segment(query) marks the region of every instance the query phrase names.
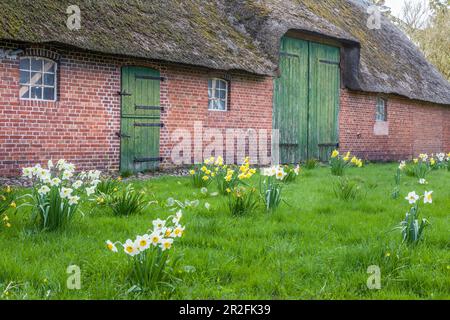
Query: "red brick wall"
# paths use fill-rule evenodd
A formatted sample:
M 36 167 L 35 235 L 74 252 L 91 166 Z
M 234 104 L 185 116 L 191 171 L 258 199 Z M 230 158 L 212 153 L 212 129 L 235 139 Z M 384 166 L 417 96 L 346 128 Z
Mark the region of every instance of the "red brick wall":
M 117 93 L 120 89 L 120 68 L 125 65 L 136 65 L 152 67 L 161 71 L 161 75 L 168 80 L 161 82 L 161 106 L 165 107 L 160 120 L 166 125 L 161 130 L 160 154 L 164 159 L 164 166 L 170 166 L 171 151 L 175 142 L 170 140 L 172 132 L 180 127 L 193 131 L 194 121 L 203 121 L 203 128 L 240 128 L 267 129 L 270 135 L 272 124 L 272 82 L 270 78 L 256 76 L 235 72 L 226 74 L 230 79 L 231 86 L 229 112 L 208 111 L 208 78 L 225 75 L 205 68 L 191 67 L 98 55 L 88 53 L 72 52 L 49 48 L 62 56 L 58 66 L 58 102 L 23 101 L 19 99 L 19 60 L 0 59 L 0 175 L 17 174 L 21 167 L 44 163 L 49 159 L 55 160 L 63 158 L 75 163 L 79 169 L 119 170 L 120 141 L 116 134 L 120 129 L 120 99 Z M 17 47 L 11 43 L 10 47 Z
M 123 65 L 140 65 L 158 69 L 167 80 L 161 83 L 161 106 L 165 107 L 160 120 L 166 125 L 161 130 L 161 141 L 160 152 L 164 160 L 163 166 L 171 166 L 171 153 L 176 141 L 172 141 L 172 133 L 178 129 L 188 129 L 193 139 L 194 121 L 201 121 L 204 128 L 219 128 L 225 137 L 225 128 L 266 129 L 270 135 L 272 124 L 272 79 L 238 72 L 221 72 L 197 67 L 183 66 L 167 63 L 160 63 L 80 52 L 70 52 L 53 48 L 48 48 L 60 54 L 61 59 L 58 65 L 58 102 L 23 101 L 19 99 L 19 59 L 0 59 L 0 175 L 17 174 L 20 167 L 62 158 L 74 162 L 82 169 L 118 170 L 120 158 L 120 141 L 116 134 L 120 129 L 120 99 L 117 93 L 120 89 L 120 70 Z M 349 150 L 366 159 L 377 160 L 395 160 L 409 158 L 421 152 L 450 152 L 450 106 L 442 106 L 410 100 L 396 96 L 388 96 L 388 106 L 389 136 L 378 136 L 374 134 L 376 94 L 353 92 L 341 90 L 340 140 L 341 150 Z M 212 77 L 230 77 L 229 112 L 208 111 L 207 80 Z M 203 146 L 207 145 L 209 141 L 203 141 Z M 11 48 L 18 47 L 10 43 Z
M 393 95 L 387 96 L 387 111 L 389 135 L 374 135 L 376 102 L 377 94 L 354 92 L 347 90 L 342 90 L 341 95 L 340 128 L 340 146 L 342 150 L 351 151 L 366 159 L 383 161 L 408 159 L 421 153 L 450 152 L 450 106 L 444 106 L 412 100 Z

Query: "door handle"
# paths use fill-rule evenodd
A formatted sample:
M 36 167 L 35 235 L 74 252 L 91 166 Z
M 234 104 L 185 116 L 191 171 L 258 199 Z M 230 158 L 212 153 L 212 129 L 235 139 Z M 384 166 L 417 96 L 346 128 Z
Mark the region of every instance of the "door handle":
M 131 136 L 120 132 L 116 132 L 116 136 L 118 136 L 120 138 L 131 138 Z

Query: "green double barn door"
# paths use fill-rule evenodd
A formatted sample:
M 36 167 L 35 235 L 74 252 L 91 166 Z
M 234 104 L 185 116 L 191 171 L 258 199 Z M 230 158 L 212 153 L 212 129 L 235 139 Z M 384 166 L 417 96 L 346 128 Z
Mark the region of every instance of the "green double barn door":
M 338 125 L 340 86 L 340 48 L 304 40 L 285 37 L 281 41 L 280 62 L 280 77 L 275 80 L 274 87 L 274 97 L 273 128 L 279 130 L 280 163 L 297 163 L 302 160 L 313 159 L 327 160 L 332 149 L 337 147 L 339 138 Z
M 160 158 L 159 151 L 161 122 L 160 115 L 161 111 L 160 102 L 160 83 L 161 79 L 159 71 L 148 68 L 131 66 L 122 68 L 121 87 L 121 130 L 120 134 L 121 140 L 121 171 L 140 171 L 153 170 L 159 167 Z

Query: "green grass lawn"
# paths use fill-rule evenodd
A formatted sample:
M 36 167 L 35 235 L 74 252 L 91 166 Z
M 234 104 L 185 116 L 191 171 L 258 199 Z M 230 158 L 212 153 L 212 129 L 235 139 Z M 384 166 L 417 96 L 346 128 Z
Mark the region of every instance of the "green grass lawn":
M 302 172 L 296 182 L 285 186 L 283 193 L 287 202 L 276 213 L 268 214 L 262 209 L 242 217 L 233 217 L 226 210 L 225 197 L 203 197 L 199 190 L 192 187 L 190 178 L 165 177 L 133 183 L 138 190 L 144 190 L 149 200 L 158 200 L 161 205 L 169 196 L 181 200 L 200 200 L 199 207 L 185 210 L 183 220 L 186 230 L 186 235 L 174 244 L 173 253 L 184 255 L 180 265 L 193 267 L 180 269 L 178 276 L 182 279 L 173 292 L 164 291 L 144 294 L 129 292 L 131 286 L 126 280 L 126 255 L 110 253 L 105 247 L 105 240 L 122 241 L 146 232 L 154 218 L 168 216 L 169 212 L 160 205 L 151 205 L 144 214 L 127 218 L 114 217 L 105 209 L 94 206 L 82 208 L 86 216 L 78 216 L 65 232 L 43 233 L 32 232 L 26 212 L 10 215 L 12 228 L 0 228 L 0 295 L 2 299 L 334 299 L 450 299 L 450 171 L 432 171 L 427 178 L 429 185 L 421 187 L 415 178 L 403 176 L 401 187 L 401 198 L 392 200 L 393 178 L 397 164 L 377 165 L 347 169 L 347 176 L 361 182 L 362 194 L 359 199 L 347 202 L 336 198 L 333 192 L 334 178 L 327 167 Z M 400 230 L 391 231 L 404 217 L 410 206 L 404 198 L 412 190 L 422 194 L 424 190 L 433 190 L 433 205 L 421 205 L 421 217 L 426 217 L 433 225 L 425 231 L 424 241 L 414 248 L 401 244 Z M 68 266 L 74 264 L 81 267 L 81 290 L 69 290 L 66 286 Z M 369 290 L 366 285 L 369 275 L 366 270 L 371 264 L 381 267 L 381 290 Z M 256 186 L 260 178 L 255 176 L 252 181 Z M 205 202 L 212 204 L 209 210 L 204 207 Z M 211 184 L 210 192 L 215 190 Z

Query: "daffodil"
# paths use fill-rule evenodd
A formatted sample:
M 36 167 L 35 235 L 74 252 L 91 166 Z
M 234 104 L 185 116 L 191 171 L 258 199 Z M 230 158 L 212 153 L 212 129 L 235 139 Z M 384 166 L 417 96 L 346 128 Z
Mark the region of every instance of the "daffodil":
M 56 177 L 52 179 L 51 178 L 50 185 L 53 186 L 59 186 L 61 182 L 62 181 L 58 178 Z
M 128 239 L 123 245 L 124 251 L 125 253 L 131 256 L 135 256 L 135 255 L 139 254 L 139 250 L 137 246 L 135 244 L 131 239 Z
M 416 165 L 418 163 L 418 159 L 416 158 L 414 158 L 413 161 Z
M 80 199 L 80 197 L 78 196 L 70 196 L 69 195 L 68 200 L 69 205 L 74 205 L 78 204 L 78 203 Z
M 40 189 L 39 187 L 38 193 L 42 196 L 46 195 L 49 191 L 50 193 L 50 189 L 47 185 L 43 185 Z
M 415 192 L 414 190 L 412 193 L 411 191 L 405 199 L 409 201 L 410 204 L 415 204 L 419 198 L 419 197 Z
M 433 191 L 425 191 L 424 196 L 424 202 L 425 204 L 430 203 L 431 205 L 432 201 L 432 195 Z
M 62 187 L 60 193 L 60 197 L 64 199 L 69 197 L 72 194 L 73 190 L 74 189 Z
M 206 175 L 202 177 L 202 180 L 207 181 L 209 180 L 209 176 L 206 176 Z
M 151 243 L 150 237 L 149 235 L 145 235 L 143 236 L 137 236 L 137 237 L 135 241 L 135 245 L 140 251 L 144 251 L 150 247 Z
M 160 246 L 162 251 L 168 250 L 172 247 L 173 241 L 173 239 L 162 239 L 161 242 Z
M 406 166 L 406 162 L 405 161 L 401 161 L 399 167 L 397 167 L 401 170 L 403 170 Z
M 117 248 L 114 243 L 113 243 L 109 240 L 107 240 L 106 243 L 108 250 L 112 251 L 113 252 L 118 252 Z
M 66 171 L 68 170 L 64 171 L 62 176 L 62 180 L 69 180 L 73 177 L 73 173 L 70 171 Z
M 419 184 L 423 185 L 427 184 L 427 181 L 425 179 L 421 178 L 420 180 L 419 178 Z
M 177 226 L 174 230 L 173 233 L 174 237 L 182 237 L 182 236 L 184 232 L 185 228 L 181 226 Z
M 17 205 L 14 201 L 10 203 L 10 207 L 15 209 L 17 206 Z
M 190 170 L 190 175 L 195 175 L 195 170 Z
M 86 188 L 86 192 L 87 196 L 89 196 L 95 193 L 96 189 L 96 187 L 95 186 L 91 186 L 91 187 Z
M 229 188 L 227 188 L 226 191 L 227 193 L 231 193 L 231 189 Z
M 158 229 L 162 229 L 165 226 L 166 222 L 165 220 L 157 219 L 152 222 L 152 223 L 154 227 Z
M 72 188 L 76 190 L 77 189 L 79 189 L 83 184 L 84 183 L 80 180 L 78 180 L 74 182 L 72 186 Z
M 31 168 L 23 168 L 22 171 L 22 176 L 28 178 L 32 179 L 31 178 L 33 177 L 33 173 Z
M 335 150 L 332 152 L 332 153 L 331 157 L 334 158 L 338 157 L 339 155 L 339 151 Z
M 149 238 L 151 243 L 153 246 L 157 246 L 160 242 L 161 241 L 161 237 L 159 233 L 157 232 L 155 232 L 151 234 Z
M 435 165 L 436 162 L 434 158 L 430 158 L 430 165 L 433 165 L 431 166 Z
M 285 171 L 281 168 L 279 168 L 276 173 L 276 179 L 278 180 L 282 180 L 284 179 L 286 175 Z

